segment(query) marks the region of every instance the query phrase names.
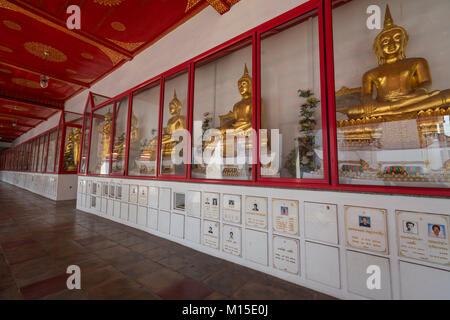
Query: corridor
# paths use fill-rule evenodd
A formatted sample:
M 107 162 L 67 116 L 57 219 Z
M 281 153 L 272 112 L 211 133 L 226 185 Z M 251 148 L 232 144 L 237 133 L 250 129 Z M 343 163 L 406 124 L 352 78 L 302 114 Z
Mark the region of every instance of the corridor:
M 334 299 L 323 294 L 298 286 L 250 269 L 207 255 L 144 232 L 75 210 L 75 201 L 56 203 L 19 188 L 0 182 L 0 299 L 152 299 L 178 299 L 201 300 L 236 299 Z M 81 270 L 81 290 L 68 290 L 66 284 L 67 277 L 66 268 L 71 265 L 78 265 Z

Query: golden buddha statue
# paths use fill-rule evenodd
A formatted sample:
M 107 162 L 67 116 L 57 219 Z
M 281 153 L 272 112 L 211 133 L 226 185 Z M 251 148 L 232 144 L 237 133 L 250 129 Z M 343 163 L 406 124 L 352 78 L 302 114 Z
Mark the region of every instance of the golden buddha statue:
M 78 165 L 81 147 L 81 129 L 79 128 L 74 128 L 72 132 L 73 132 L 73 161 L 75 168 L 78 168 Z
M 74 148 L 73 139 L 73 133 L 72 131 L 68 133 L 67 138 L 67 143 L 64 150 L 63 165 L 63 169 L 66 170 L 71 171 L 76 170 L 74 166 L 74 157 L 73 152 Z
M 173 98 L 169 104 L 169 110 L 172 117 L 168 121 L 166 127 L 162 130 L 161 149 L 163 159 L 170 159 L 174 148 L 180 142 L 172 140 L 172 134 L 177 130 L 186 129 L 186 117 L 181 114 L 182 109 L 182 105 L 179 99 L 177 97 L 175 89 Z M 156 150 L 157 141 L 155 137 L 150 143 L 151 148 Z
M 109 159 L 110 147 L 111 136 L 112 122 L 112 116 L 111 112 L 109 112 L 104 115 L 104 123 L 99 126 L 98 129 L 98 133 L 102 135 L 102 146 L 100 158 L 101 160 L 105 160 Z
M 221 132 L 223 140 L 223 155 L 225 158 L 228 154 L 227 149 L 234 149 L 234 153 L 230 152 L 233 157 L 235 157 L 237 153 L 237 148 L 234 144 L 234 138 L 227 142 L 226 135 L 239 137 L 244 137 L 248 136 L 248 132 L 252 129 L 253 113 L 252 83 L 252 79 L 248 71 L 247 65 L 245 65 L 243 76 L 238 81 L 238 88 L 242 99 L 233 106 L 233 110 L 226 114 L 219 117 L 220 121 L 220 127 L 218 128 Z M 206 148 L 211 148 L 212 144 L 215 148 L 214 139 L 204 143 Z M 245 149 L 251 150 L 252 146 L 251 138 L 245 145 Z
M 430 71 L 427 60 L 423 58 L 406 58 L 405 51 L 409 39 L 406 30 L 399 26 L 395 25 L 388 6 L 385 15 L 384 28 L 375 39 L 373 49 L 378 59 L 379 66 L 365 73 L 362 80 L 361 97 L 361 104 L 337 108 L 337 111 L 345 114 L 351 119 L 379 117 L 384 121 L 389 121 L 415 119 L 419 112 L 443 107 L 447 109 L 450 105 L 450 90 L 428 92 L 432 82 Z M 375 87 L 377 94 L 375 99 L 371 98 Z

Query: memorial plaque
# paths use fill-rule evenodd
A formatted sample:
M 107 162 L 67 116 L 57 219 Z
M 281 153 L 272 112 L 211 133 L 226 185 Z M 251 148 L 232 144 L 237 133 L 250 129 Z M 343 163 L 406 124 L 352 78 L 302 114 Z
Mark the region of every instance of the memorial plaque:
M 449 216 L 434 214 L 403 211 L 396 211 L 397 221 L 397 229 L 399 241 L 399 255 L 410 258 L 445 265 L 450 265 L 450 245 L 448 233 L 449 221 Z
M 223 228 L 223 251 L 230 254 L 237 256 L 241 256 L 242 249 L 241 232 L 241 228 L 239 227 L 228 225 L 224 225 Z
M 274 231 L 291 235 L 299 235 L 299 213 L 298 209 L 299 203 L 295 200 L 291 200 L 273 199 L 272 202 L 273 229 Z
M 110 184 L 109 187 L 109 197 L 111 198 L 115 198 L 115 192 L 116 188 L 115 184 Z
M 203 217 L 209 219 L 213 219 L 218 220 L 220 219 L 219 206 L 219 200 L 220 196 L 219 193 L 213 193 L 205 192 L 203 195 Z
M 138 201 L 140 205 L 146 206 L 148 201 L 148 188 L 145 186 L 139 186 L 139 194 Z
M 337 206 L 334 204 L 329 204 L 305 202 L 304 208 L 305 218 L 305 237 L 308 239 L 321 241 L 334 244 L 338 244 L 338 234 L 337 211 Z
M 345 206 L 346 233 L 347 245 L 357 248 L 382 253 L 388 253 L 388 248 L 386 230 L 386 210 L 380 209 L 367 208 L 350 206 Z
M 197 191 L 188 191 L 187 194 L 187 200 L 186 204 L 187 210 L 186 209 L 187 215 L 191 216 L 200 217 L 201 213 L 201 192 Z
M 214 249 L 219 249 L 219 223 L 214 221 L 203 220 L 203 245 L 207 246 Z
M 138 186 L 136 185 L 131 185 L 130 188 L 130 193 L 129 202 L 133 203 L 137 203 L 138 201 Z
M 273 236 L 273 264 L 275 268 L 292 274 L 299 274 L 299 241 L 295 239 L 292 239 L 279 236 Z
M 249 227 L 253 227 L 263 229 L 267 229 L 267 198 L 248 196 L 246 198 L 246 225 Z
M 241 196 L 237 195 L 224 194 L 223 197 L 223 221 L 233 223 L 240 224 L 241 222 Z
M 109 187 L 107 183 L 103 183 L 102 186 L 102 196 L 104 197 L 108 197 L 108 195 Z

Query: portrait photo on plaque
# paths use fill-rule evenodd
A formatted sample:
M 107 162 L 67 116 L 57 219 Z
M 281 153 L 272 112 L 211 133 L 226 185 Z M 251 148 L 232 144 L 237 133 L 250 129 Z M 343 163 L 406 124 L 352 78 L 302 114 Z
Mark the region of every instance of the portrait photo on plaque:
M 241 256 L 242 249 L 241 234 L 241 228 L 239 227 L 228 225 L 223 225 L 223 251 L 230 254 L 237 256 Z
M 448 229 L 450 217 L 445 215 L 426 213 L 404 211 L 396 210 L 397 222 L 397 227 L 399 246 L 399 255 L 410 258 L 443 265 L 450 265 L 450 243 L 448 233 Z
M 267 229 L 268 221 L 267 222 L 268 208 L 268 198 L 263 197 L 246 196 L 246 210 L 245 215 L 246 225 L 249 227 L 253 227 L 263 229 Z
M 299 241 L 295 239 L 286 238 L 281 236 L 273 236 L 273 264 L 276 269 L 287 272 L 293 274 L 299 274 Z
M 291 235 L 299 235 L 299 201 L 295 200 L 272 199 L 272 215 L 273 221 L 272 223 L 274 231 Z
M 224 194 L 223 197 L 223 221 L 232 223 L 241 224 L 241 196 L 237 195 Z
M 206 192 L 204 193 L 203 194 L 203 217 L 209 219 L 213 219 L 218 220 L 220 219 L 219 202 L 220 194 L 218 193 L 214 193 Z
M 129 202 L 133 203 L 137 203 L 138 201 L 138 187 L 137 185 L 133 185 L 131 186 L 130 187 L 130 193 Z
M 202 241 L 203 245 L 207 246 L 214 249 L 219 249 L 219 222 L 204 220 L 203 223 L 203 234 Z
M 380 253 L 388 253 L 387 233 L 386 224 L 386 210 L 382 209 L 368 208 L 352 206 L 344 206 L 345 214 L 347 245 L 357 248 Z

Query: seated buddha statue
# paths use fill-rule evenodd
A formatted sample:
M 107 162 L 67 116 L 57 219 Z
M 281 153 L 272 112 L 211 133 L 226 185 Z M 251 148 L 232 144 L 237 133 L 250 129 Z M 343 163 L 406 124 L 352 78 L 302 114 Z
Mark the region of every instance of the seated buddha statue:
M 220 127 L 216 129 L 221 131 L 224 146 L 223 151 L 224 158 L 232 152 L 227 153 L 227 149 L 230 148 L 234 149 L 234 156 L 236 156 L 237 149 L 234 145 L 234 139 L 231 141 L 226 141 L 226 136 L 238 136 L 245 137 L 252 128 L 253 114 L 252 85 L 252 79 L 248 71 L 247 65 L 245 65 L 243 76 L 238 81 L 238 89 L 242 99 L 233 105 L 233 110 L 226 114 L 219 117 L 220 121 Z M 213 146 L 214 138 L 212 140 L 205 142 L 205 147 L 210 148 Z M 244 148 L 251 149 L 251 141 L 249 141 Z
M 102 146 L 100 158 L 101 160 L 105 160 L 109 159 L 110 147 L 111 136 L 112 122 L 112 114 L 113 113 L 109 112 L 104 115 L 104 123 L 98 127 L 98 133 L 102 135 Z
M 172 117 L 168 120 L 166 127 L 162 131 L 161 146 L 161 150 L 163 159 L 170 159 L 174 148 L 180 142 L 172 140 L 172 134 L 177 130 L 186 129 L 186 116 L 181 115 L 182 105 L 179 99 L 177 97 L 175 89 L 173 98 L 169 104 L 169 110 Z M 156 150 L 157 146 L 157 139 L 153 138 L 149 144 L 150 150 Z
M 381 117 L 384 121 L 406 120 L 416 118 L 419 112 L 437 108 L 450 106 L 450 90 L 428 92 L 432 82 L 430 71 L 427 60 L 423 58 L 406 58 L 405 51 L 409 39 L 406 30 L 402 27 L 395 25 L 388 6 L 387 5 L 383 30 L 375 38 L 373 49 L 378 59 L 379 66 L 365 73 L 362 80 L 361 97 L 361 104 L 338 108 L 337 111 L 345 114 L 351 119 L 371 117 Z M 376 88 L 376 98 L 371 97 Z

